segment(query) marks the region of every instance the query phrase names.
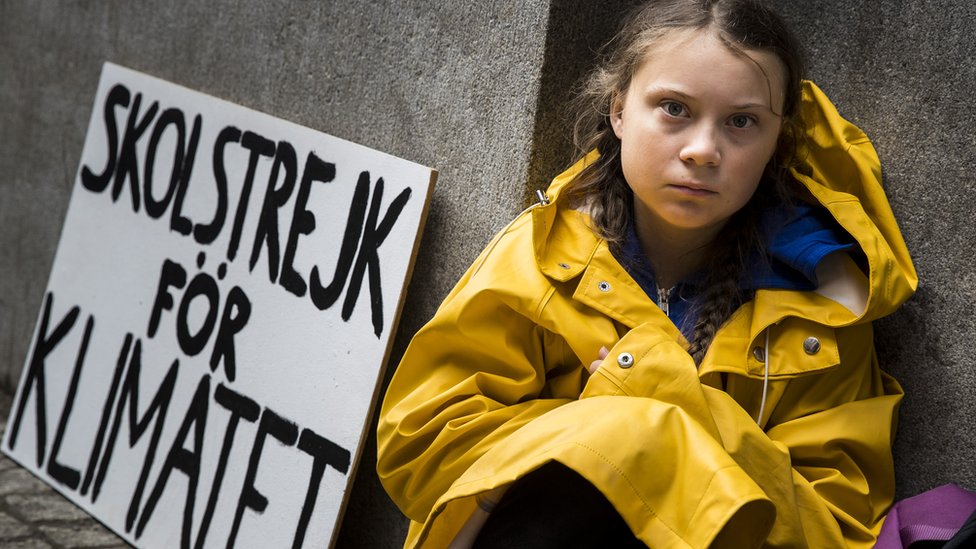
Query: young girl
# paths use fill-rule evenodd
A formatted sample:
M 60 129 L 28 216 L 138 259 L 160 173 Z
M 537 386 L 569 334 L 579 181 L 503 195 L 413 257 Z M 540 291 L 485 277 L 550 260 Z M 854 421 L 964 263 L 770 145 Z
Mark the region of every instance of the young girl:
M 650 2 L 633 12 L 582 94 L 576 138 L 585 155 L 554 181 L 544 196 L 493 240 L 410 345 L 385 396 L 378 433 L 380 479 L 411 522 L 407 547 L 816 547 L 871 547 L 895 492 L 891 445 L 901 388 L 877 367 L 870 322 L 891 312 L 915 291 L 917 277 L 880 185 L 879 161 L 865 134 L 841 118 L 820 90 L 802 77 L 795 41 L 777 16 L 753 0 L 663 0 Z

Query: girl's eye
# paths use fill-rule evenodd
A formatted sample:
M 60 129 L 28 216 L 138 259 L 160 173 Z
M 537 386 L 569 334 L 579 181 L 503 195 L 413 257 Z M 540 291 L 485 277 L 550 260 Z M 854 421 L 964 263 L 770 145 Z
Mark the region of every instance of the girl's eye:
M 730 124 L 734 127 L 740 129 L 750 127 L 756 123 L 755 119 L 753 117 L 746 115 L 733 115 L 730 120 Z
M 676 117 L 680 117 L 686 115 L 685 107 L 681 104 L 673 101 L 663 101 L 660 106 L 669 116 Z

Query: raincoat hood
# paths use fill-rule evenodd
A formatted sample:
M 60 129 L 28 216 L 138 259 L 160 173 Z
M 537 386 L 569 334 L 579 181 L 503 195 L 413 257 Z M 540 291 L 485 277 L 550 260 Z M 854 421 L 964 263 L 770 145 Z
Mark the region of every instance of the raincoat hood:
M 868 138 L 861 130 L 841 117 L 832 103 L 814 83 L 804 81 L 801 114 L 807 129 L 798 156 L 799 164 L 792 169 L 793 176 L 832 214 L 839 224 L 855 238 L 868 260 L 867 287 L 868 293 L 862 314 L 850 320 L 874 320 L 891 313 L 917 290 L 918 277 L 882 187 L 880 163 L 875 150 Z

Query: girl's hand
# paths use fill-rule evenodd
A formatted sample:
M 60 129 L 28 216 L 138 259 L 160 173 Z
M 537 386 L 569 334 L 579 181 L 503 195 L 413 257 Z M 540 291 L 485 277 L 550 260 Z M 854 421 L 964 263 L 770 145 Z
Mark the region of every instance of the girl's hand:
M 595 373 L 601 364 L 604 359 L 608 356 L 609 350 L 605 346 L 601 346 L 598 352 L 599 359 L 594 361 L 588 366 L 588 370 L 591 375 Z

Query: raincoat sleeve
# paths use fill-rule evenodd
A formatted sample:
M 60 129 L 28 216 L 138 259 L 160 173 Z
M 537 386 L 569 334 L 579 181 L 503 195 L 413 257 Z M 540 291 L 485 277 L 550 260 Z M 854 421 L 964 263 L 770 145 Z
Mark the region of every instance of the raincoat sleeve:
M 880 371 L 875 357 L 870 324 L 837 330 L 838 365 L 826 371 L 771 382 L 762 428 L 732 395 L 738 392 L 754 401 L 756 380 L 732 380 L 728 391 L 704 385 L 695 386 L 680 353 L 667 341 L 652 343 L 655 331 L 636 328 L 621 339 L 587 385 L 582 397 L 633 396 L 667 405 L 666 413 L 677 417 L 668 423 L 682 430 L 668 434 L 684 440 L 670 442 L 669 449 L 680 456 L 680 465 L 669 468 L 670 456 L 647 466 L 672 476 L 666 490 L 677 490 L 700 477 L 715 476 L 723 466 L 728 491 L 712 495 L 713 518 L 722 527 L 705 545 L 711 547 L 871 547 L 880 528 L 881 521 L 895 494 L 891 447 L 896 414 L 902 391 L 895 381 Z M 661 504 L 695 503 L 648 492 L 647 501 L 684 541 L 697 538 L 696 530 L 705 527 L 683 519 L 694 507 L 674 509 Z M 737 499 L 756 490 L 769 505 L 737 506 Z M 624 369 L 616 364 L 615 357 L 625 352 L 634 354 L 633 364 Z M 753 393 L 737 390 L 737 385 L 748 385 Z M 735 462 L 734 470 L 727 467 L 726 457 Z
M 457 285 L 430 322 L 416 334 L 403 357 L 385 396 L 378 428 L 378 476 L 389 494 L 408 518 L 422 523 L 437 499 L 448 491 L 453 482 L 491 447 L 537 417 L 570 401 L 543 396 L 546 364 L 563 360 L 554 354 L 549 334 L 521 311 L 535 309 L 541 297 L 526 296 L 524 287 L 511 287 L 515 284 L 468 284 L 485 257 L 481 257 Z M 523 270 L 518 264 L 506 265 L 503 270 L 517 276 L 524 272 L 535 272 L 534 264 Z M 497 275 L 480 274 L 495 281 Z

